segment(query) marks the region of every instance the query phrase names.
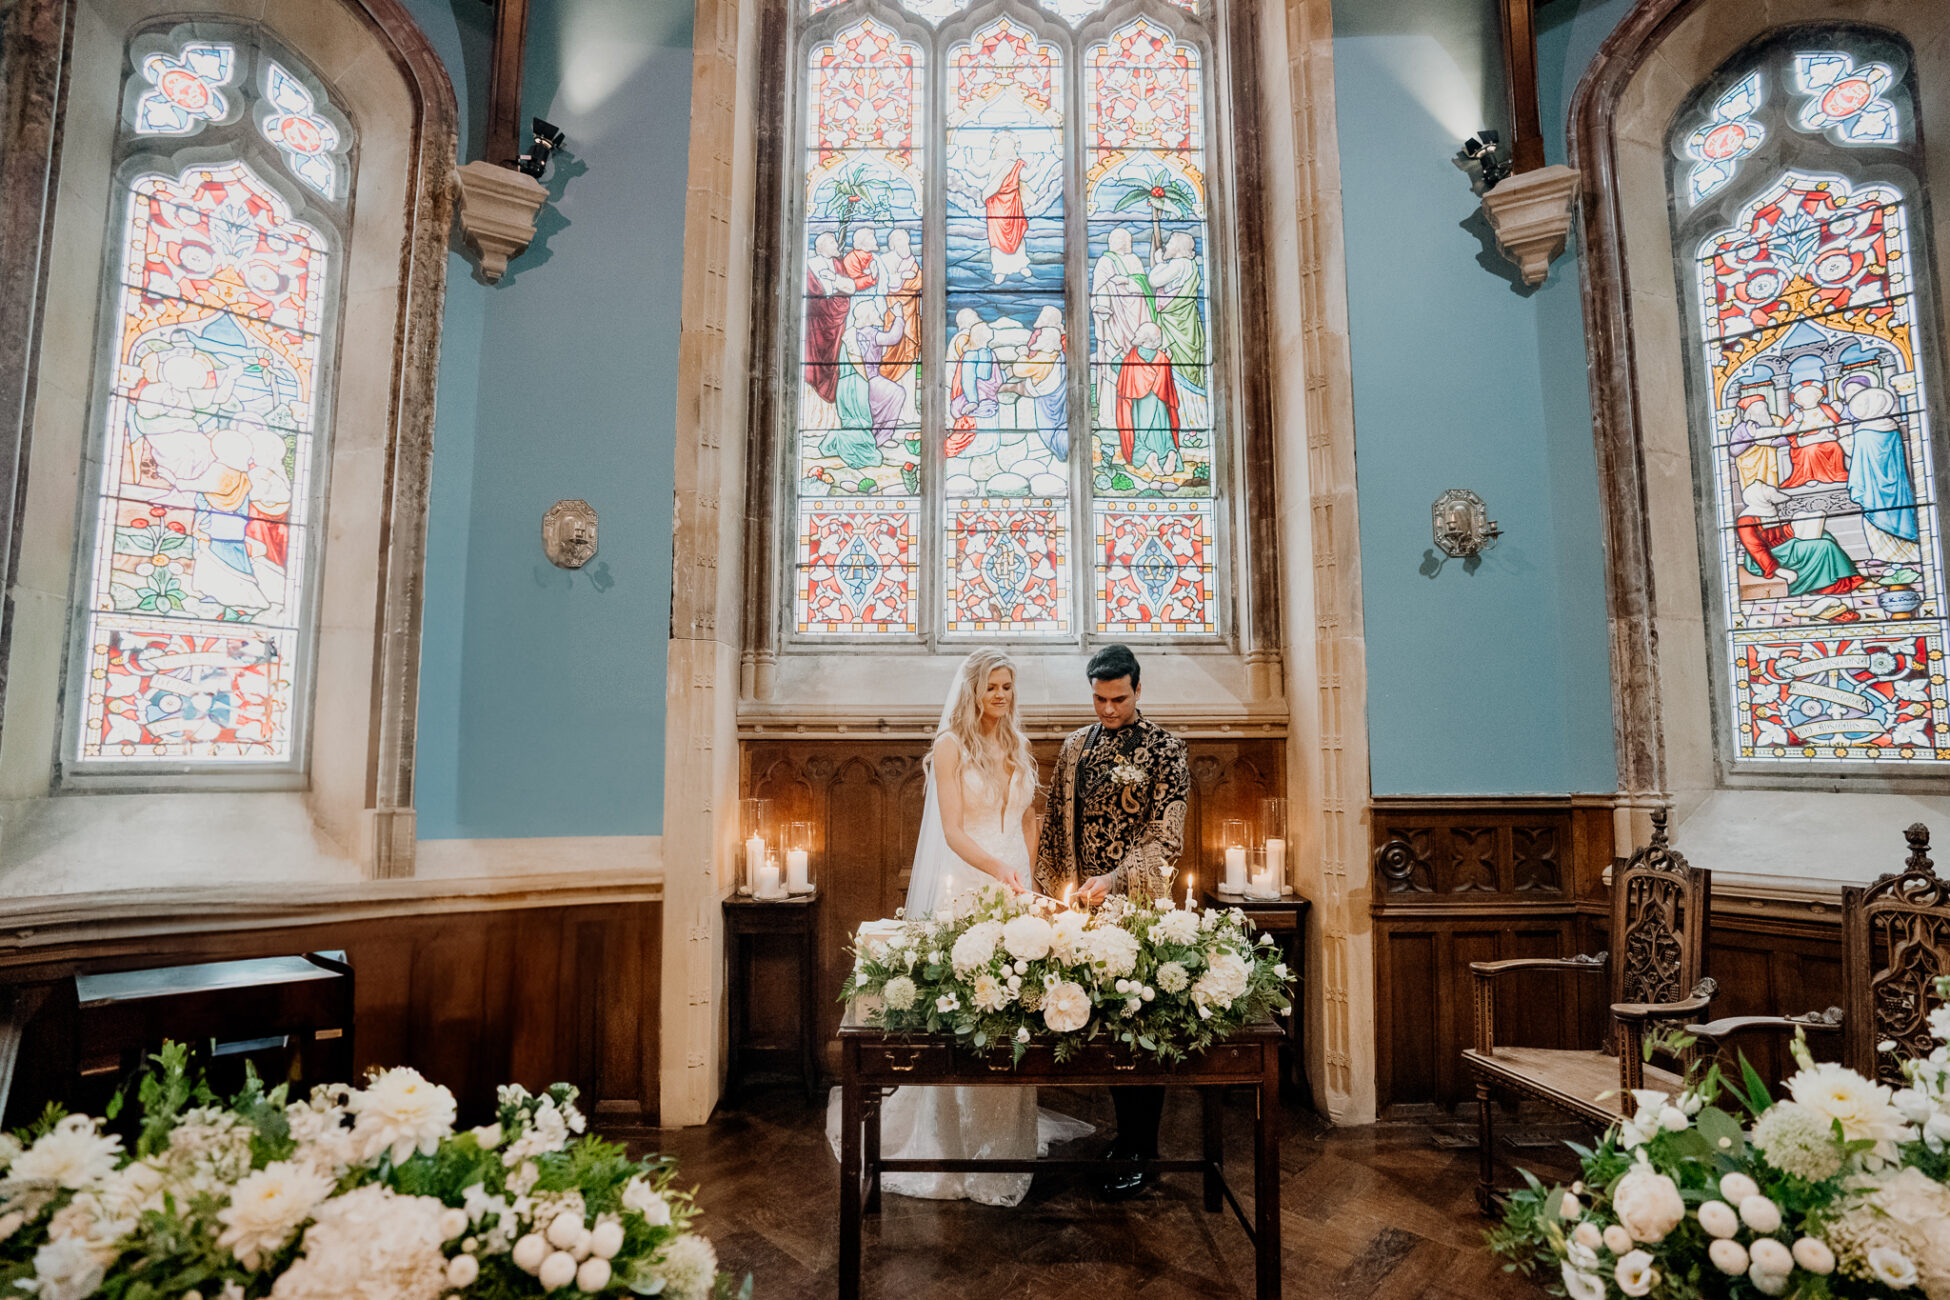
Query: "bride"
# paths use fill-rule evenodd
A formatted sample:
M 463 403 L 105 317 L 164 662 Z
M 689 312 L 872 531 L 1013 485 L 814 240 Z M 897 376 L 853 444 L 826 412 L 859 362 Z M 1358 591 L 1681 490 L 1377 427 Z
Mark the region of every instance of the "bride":
M 1033 810 L 1037 768 L 1026 737 L 1017 723 L 1014 662 L 1000 650 L 982 649 L 970 654 L 961 666 L 941 716 L 929 758 L 925 806 L 905 906 L 907 917 L 923 917 L 951 908 L 956 897 L 969 890 L 999 884 L 1013 890 L 1029 890 L 1037 828 Z M 1090 1125 L 1048 1112 L 1039 1115 L 1033 1087 L 930 1088 L 901 1087 L 882 1100 L 882 1158 L 1028 1159 L 1054 1141 L 1066 1141 L 1091 1132 Z M 965 1198 L 992 1205 L 1014 1206 L 1027 1194 L 1032 1174 L 883 1174 L 882 1189 L 892 1194 L 939 1199 Z M 837 1088 L 829 1106 L 828 1139 L 838 1155 L 841 1112 Z

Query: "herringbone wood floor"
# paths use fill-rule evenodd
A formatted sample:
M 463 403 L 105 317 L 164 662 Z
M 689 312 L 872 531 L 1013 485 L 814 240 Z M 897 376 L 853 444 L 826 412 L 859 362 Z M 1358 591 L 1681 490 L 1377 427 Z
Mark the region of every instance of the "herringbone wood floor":
M 871 1300 L 1164 1300 L 1252 1296 L 1252 1249 L 1232 1216 L 1202 1211 L 1197 1176 L 1180 1174 L 1131 1203 L 1107 1204 L 1077 1180 L 1040 1176 L 1023 1206 L 1007 1209 L 889 1197 L 866 1237 L 866 1296 Z M 1532 1299 L 1542 1292 L 1505 1271 L 1480 1245 L 1485 1221 L 1473 1203 L 1475 1150 L 1437 1139 L 1461 1128 L 1408 1123 L 1335 1130 L 1301 1107 L 1290 1107 L 1282 1141 L 1284 1293 L 1288 1300 Z M 824 1140 L 824 1108 L 809 1106 L 795 1090 L 752 1094 L 702 1128 L 661 1131 L 647 1144 L 680 1158 L 683 1183 L 698 1183 L 703 1230 L 715 1240 L 724 1268 L 754 1275 L 757 1300 L 834 1296 L 837 1276 L 837 1165 Z M 1075 1144 L 1077 1155 L 1099 1152 L 1112 1125 L 1107 1092 L 1045 1090 L 1041 1104 L 1094 1122 L 1100 1132 Z M 1241 1200 L 1251 1207 L 1250 1100 L 1242 1094 L 1227 1108 L 1228 1159 Z M 1172 1094 L 1163 1130 L 1166 1153 L 1197 1150 L 1195 1098 Z M 1549 1179 L 1571 1176 L 1562 1146 L 1540 1145 L 1502 1153 Z

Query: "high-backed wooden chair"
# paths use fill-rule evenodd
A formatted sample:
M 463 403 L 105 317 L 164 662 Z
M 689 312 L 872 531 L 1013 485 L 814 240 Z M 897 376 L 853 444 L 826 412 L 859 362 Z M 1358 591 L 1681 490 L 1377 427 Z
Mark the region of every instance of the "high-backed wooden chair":
M 1654 811 L 1652 843 L 1635 850 L 1627 865 L 1613 874 L 1610 929 L 1612 952 L 1566 958 L 1529 958 L 1471 963 L 1476 1045 L 1462 1054 L 1465 1067 L 1476 1078 L 1480 1155 L 1479 1202 L 1487 1213 L 1494 1206 L 1494 1092 L 1501 1089 L 1539 1100 L 1602 1128 L 1633 1110 L 1628 1090 L 1645 1087 L 1677 1091 L 1680 1077 L 1645 1063 L 1641 1046 L 1648 1028 L 1660 1021 L 1685 1020 L 1707 1007 L 1714 983 L 1703 975 L 1703 957 L 1710 916 L 1710 876 L 1669 847 L 1665 810 Z M 1495 1041 L 1496 980 L 1518 972 L 1555 972 L 1609 976 L 1612 1023 L 1602 1043 L 1574 1050 L 1500 1046 Z
M 1731 1017 L 1706 1024 L 1688 1024 L 1685 1029 L 1719 1050 L 1732 1035 L 1750 1031 L 1806 1032 L 1812 1037 L 1840 1035 L 1842 1063 L 1865 1076 L 1902 1087 L 1901 1060 L 1926 1055 L 1936 1046 L 1926 1023 L 1936 977 L 1950 973 L 1950 883 L 1937 876 L 1929 851 L 1929 828 L 1918 822 L 1904 832 L 1910 852 L 1902 873 L 1882 875 L 1872 886 L 1842 889 L 1843 1006 L 1803 1015 Z M 1894 1042 L 1893 1052 L 1878 1052 L 1878 1043 Z

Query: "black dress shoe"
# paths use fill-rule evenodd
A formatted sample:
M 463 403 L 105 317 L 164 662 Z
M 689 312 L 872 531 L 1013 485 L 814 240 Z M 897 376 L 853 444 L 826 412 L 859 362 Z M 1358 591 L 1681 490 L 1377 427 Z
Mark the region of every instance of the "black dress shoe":
M 1110 1159 L 1130 1162 L 1105 1174 L 1099 1185 L 1100 1194 L 1107 1200 L 1127 1200 L 1137 1197 L 1149 1186 L 1153 1176 L 1143 1158 L 1113 1145 L 1107 1155 Z

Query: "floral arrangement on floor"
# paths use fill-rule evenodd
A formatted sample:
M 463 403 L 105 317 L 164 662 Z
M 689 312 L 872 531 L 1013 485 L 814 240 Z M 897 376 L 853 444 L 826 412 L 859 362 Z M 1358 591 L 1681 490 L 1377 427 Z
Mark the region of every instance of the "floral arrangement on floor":
M 859 1000 L 868 1022 L 896 1031 L 953 1032 L 959 1044 L 981 1053 L 1009 1048 L 1018 1061 L 1034 1037 L 1051 1034 L 1056 1060 L 1066 1060 L 1086 1041 L 1100 1038 L 1170 1061 L 1204 1049 L 1244 1025 L 1290 1009 L 1290 974 L 1268 936 L 1253 937 L 1243 911 L 1177 909 L 1168 896 L 1152 904 L 1114 896 L 1093 910 L 1074 909 L 1049 898 L 991 888 L 966 892 L 938 915 L 864 927 L 852 951 L 856 961 L 842 997 Z
M 1569 1188 L 1546 1188 L 1527 1173 L 1528 1187 L 1512 1194 L 1503 1227 L 1489 1235 L 1490 1246 L 1526 1274 L 1546 1269 L 1553 1289 L 1578 1300 L 1628 1297 L 1950 1297 L 1950 1005 L 1937 1005 L 1927 1023 L 1938 1045 L 1926 1058 L 1902 1064 L 1909 1086 L 1893 1090 L 1833 1063 L 1815 1063 L 1798 1036 L 1793 1048 L 1800 1070 L 1785 1083 L 1786 1099 L 1775 1101 L 1744 1060 L 1737 1085 L 1715 1066 L 1691 1076 L 1679 1095 L 1637 1091 L 1635 1116 L 1612 1126 L 1593 1151 L 1576 1146 L 1584 1177 Z M 1950 977 L 1935 981 L 1937 998 L 1950 1002 Z M 1690 1040 L 1672 1035 L 1666 1045 L 1683 1049 Z
M 321 1085 L 305 1101 L 289 1103 L 282 1086 L 266 1091 L 254 1076 L 227 1106 L 190 1075 L 187 1050 L 172 1043 L 142 1080 L 132 1149 L 98 1119 L 51 1108 L 38 1124 L 16 1135 L 0 1133 L 0 1298 L 150 1300 L 427 1300 L 634 1292 L 679 1300 L 732 1296 L 709 1241 L 689 1230 L 697 1211 L 668 1160 L 632 1161 L 621 1146 L 585 1134 L 573 1087 L 559 1083 L 538 1097 L 515 1085 L 501 1088 L 495 1123 L 456 1133 L 453 1094 L 406 1067 L 373 1073 L 364 1089 Z M 119 1095 L 107 1121 L 122 1117 Z

